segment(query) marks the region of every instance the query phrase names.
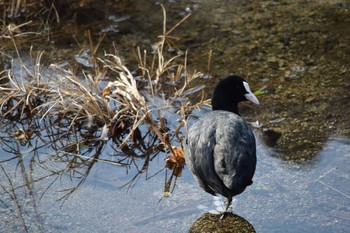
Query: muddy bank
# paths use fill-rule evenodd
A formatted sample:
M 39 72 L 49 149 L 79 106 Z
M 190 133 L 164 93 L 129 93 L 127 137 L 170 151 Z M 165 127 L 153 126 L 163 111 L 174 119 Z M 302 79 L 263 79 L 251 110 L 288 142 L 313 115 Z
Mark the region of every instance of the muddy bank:
M 249 119 L 258 120 L 265 126 L 282 134 L 276 145 L 284 159 L 301 161 L 310 159 L 320 148 L 329 135 L 336 134 L 349 135 L 349 91 L 350 87 L 349 74 L 350 49 L 349 42 L 350 17 L 349 4 L 344 1 L 314 1 L 310 2 L 300 1 L 274 1 L 218 2 L 169 1 L 164 3 L 167 13 L 168 25 L 172 25 L 189 12 L 193 15 L 175 31 L 176 46 L 170 53 L 189 50 L 188 62 L 191 68 L 211 75 L 211 79 L 202 80 L 208 87 L 208 98 L 216 81 L 230 73 L 240 74 L 248 79 L 254 90 L 264 88 L 265 93 L 260 96 L 261 105 L 258 109 L 245 108 L 244 115 Z M 111 51 L 114 43 L 130 67 L 135 66 L 135 48 L 148 49 L 156 40 L 156 36 L 162 33 L 162 13 L 158 2 L 107 2 L 103 5 L 91 1 L 82 7 L 70 6 L 75 12 L 61 10 L 60 24 L 54 26 L 49 36 L 43 38 L 36 34 L 34 41 L 28 36 L 19 40 L 20 49 L 26 50 L 30 44 L 36 50 L 45 50 L 48 63 L 68 61 L 78 69 L 84 68 L 73 59 L 75 55 L 92 46 L 85 33 L 90 30 L 92 41 L 96 44 L 102 34 L 105 35 L 97 54 L 102 54 L 103 50 Z M 6 52 L 12 50 L 9 41 L 4 48 Z

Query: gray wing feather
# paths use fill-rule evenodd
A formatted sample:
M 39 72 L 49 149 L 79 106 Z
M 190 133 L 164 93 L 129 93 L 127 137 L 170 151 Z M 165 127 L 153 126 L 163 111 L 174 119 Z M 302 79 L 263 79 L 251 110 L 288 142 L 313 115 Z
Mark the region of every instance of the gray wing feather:
M 215 173 L 214 165 L 214 160 L 213 153 L 216 142 L 213 132 L 209 126 L 203 130 L 204 125 L 202 121 L 198 121 L 192 126 L 188 136 L 187 143 L 185 147 L 186 162 L 198 183 L 205 191 L 213 195 L 216 193 L 211 184 L 218 181 L 218 177 L 216 181 L 213 177 L 217 176 Z M 211 182 L 208 178 L 212 179 Z M 207 136 L 205 139 L 205 134 Z
M 214 111 L 204 116 L 195 123 L 190 129 L 188 135 L 187 142 L 184 147 L 186 156 L 186 163 L 199 184 L 205 191 L 214 195 L 220 193 L 225 196 L 234 196 L 244 191 L 245 187 L 251 184 L 255 169 L 256 162 L 255 141 L 254 135 L 244 121 L 238 116 L 232 113 L 221 111 Z
M 227 188 L 238 194 L 244 191 L 245 187 L 251 184 L 253 175 L 254 175 L 256 163 L 256 151 L 255 138 L 249 127 L 247 125 L 239 116 L 227 118 L 225 121 L 220 121 L 221 123 L 225 122 L 225 125 L 217 125 L 222 130 L 217 130 L 217 139 L 219 143 L 217 143 L 214 150 L 215 164 L 215 168 L 216 172 Z

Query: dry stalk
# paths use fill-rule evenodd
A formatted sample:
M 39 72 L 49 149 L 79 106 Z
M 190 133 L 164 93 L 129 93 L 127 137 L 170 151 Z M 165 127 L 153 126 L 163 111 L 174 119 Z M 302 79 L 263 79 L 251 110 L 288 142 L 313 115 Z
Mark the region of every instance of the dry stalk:
M 179 59 L 183 57 L 181 53 L 167 59 L 164 54 L 165 54 L 165 46 L 168 46 L 170 50 L 174 47 L 176 47 L 172 41 L 174 39 L 179 39 L 175 37 L 170 35 L 173 31 L 187 19 L 191 14 L 188 14 L 171 28 L 167 31 L 166 18 L 166 13 L 165 8 L 161 5 L 163 13 L 163 34 L 159 36 L 160 40 L 154 44 L 154 52 L 153 57 L 149 65 L 148 63 L 147 56 L 147 52 L 145 49 L 143 52 L 143 56 L 139 48 L 137 48 L 136 56 L 139 63 L 139 67 L 141 71 L 141 77 L 145 78 L 148 82 L 149 87 L 151 91 L 152 96 L 154 96 L 165 89 L 160 85 L 161 81 L 166 78 L 170 80 L 174 83 L 178 82 L 180 80 L 185 76 L 185 80 L 184 85 L 176 94 L 180 94 L 186 87 L 189 81 L 195 79 L 203 74 L 195 72 L 191 75 L 187 75 L 187 50 L 185 53 L 184 62 L 178 62 Z
M 69 161 L 67 166 L 75 168 L 80 164 L 75 160 L 94 161 L 104 161 L 98 157 L 106 141 L 110 139 L 118 145 L 118 150 L 133 158 L 145 159 L 144 169 L 139 172 L 144 172 L 147 168 L 150 155 L 166 148 L 172 155 L 167 157 L 166 166 L 173 171 L 174 176 L 180 176 L 185 162 L 180 147 L 173 147 L 172 135 L 181 141 L 179 134 L 182 128 L 187 126 L 185 119 L 187 110 L 194 108 L 206 103 L 203 98 L 200 103 L 193 105 L 186 101 L 186 97 L 201 91 L 203 87 L 189 88 L 189 83 L 203 75 L 199 72 L 189 71 L 187 65 L 187 52 L 169 57 L 165 55 L 167 47 L 173 47 L 172 39 L 177 39 L 169 34 L 190 16 L 188 15 L 168 31 L 166 29 L 166 14 L 163 7 L 164 20 L 163 25 L 163 34 L 156 46 L 155 52 L 150 59 L 146 50 L 142 53 L 139 48 L 136 53 L 139 64 L 138 75 L 148 83 L 148 89 L 144 88 L 140 90 L 142 85 L 122 62 L 118 54 L 105 54 L 105 58 L 97 58 L 96 53 L 102 39 L 98 42 L 97 46 L 93 46 L 91 37 L 89 35 L 90 49 L 94 63 L 94 69 L 91 73 L 83 73 L 79 77 L 69 69 L 64 69 L 57 65 L 52 65 L 48 68 L 43 67 L 41 63 L 43 52 L 37 55 L 34 67 L 22 64 L 19 72 L 14 72 L 14 68 L 1 73 L 0 80 L 6 80 L 5 84 L 0 85 L 0 110 L 2 118 L 12 116 L 17 110 L 19 119 L 30 117 L 39 119 L 50 130 L 47 134 L 58 135 L 60 136 L 52 136 L 52 143 L 61 143 L 53 146 L 59 158 Z M 176 109 L 180 120 L 175 132 L 167 133 L 162 124 L 162 110 Z M 146 135 L 152 134 L 154 139 L 150 149 L 146 149 L 142 141 L 145 136 L 140 133 L 140 126 L 147 126 Z M 84 148 L 97 146 L 96 157 L 81 155 Z M 88 138 L 80 136 L 78 126 L 83 126 L 92 132 Z M 150 102 L 152 98 L 162 98 L 164 105 L 160 106 L 152 106 Z M 137 143 L 144 150 L 140 156 L 131 149 Z M 106 86 L 101 77 L 108 78 L 107 76 L 114 78 Z M 171 106 L 174 101 L 180 102 L 181 106 Z M 171 184 L 172 177 L 167 184 Z M 169 86 L 169 80 L 173 83 Z M 121 166 L 125 163 L 117 163 Z M 63 124 L 64 129 L 60 130 Z M 131 152 L 129 155 L 125 151 Z

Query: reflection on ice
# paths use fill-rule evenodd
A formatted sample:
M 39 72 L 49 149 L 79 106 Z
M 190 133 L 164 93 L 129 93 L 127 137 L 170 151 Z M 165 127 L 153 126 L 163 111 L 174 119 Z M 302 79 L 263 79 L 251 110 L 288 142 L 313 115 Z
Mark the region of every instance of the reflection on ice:
M 1 163 L 0 184 L 1 182 L 0 225 L 9 231 L 23 230 L 23 225 L 17 220 L 22 218 L 28 231 L 39 231 L 43 229 L 47 231 L 76 232 L 91 231 L 91 223 L 95 218 L 93 232 L 110 232 L 117 231 L 137 232 L 141 230 L 145 232 L 165 231 L 170 232 L 186 232 L 189 228 L 201 214 L 209 211 L 212 206 L 213 200 L 212 196 L 203 192 L 195 183 L 189 171 L 185 168 L 183 175 L 177 182 L 177 186 L 170 198 L 163 199 L 159 204 L 164 183 L 164 158 L 157 157 L 150 165 L 153 169 L 162 171 L 151 179 L 144 180 L 129 189 L 119 187 L 131 178 L 126 169 L 117 169 L 112 165 L 99 163 L 94 166 L 84 184 L 77 190 L 76 194 L 69 197 L 61 208 L 62 203 L 56 200 L 60 197 L 60 191 L 71 186 L 74 182 L 68 175 L 59 176 L 59 182 L 51 182 L 57 178 L 48 175 L 46 168 L 59 169 L 56 162 L 48 160 L 44 163 L 43 156 L 34 167 L 25 157 L 23 161 L 13 160 Z M 348 160 L 350 156 L 350 140 L 342 138 L 331 138 L 324 146 L 315 159 L 309 163 L 299 164 L 283 161 L 272 155 L 273 150 L 259 143 L 258 150 L 258 165 L 253 185 L 249 187 L 243 195 L 238 196 L 233 212 L 247 219 L 258 232 L 338 232 L 349 227 L 350 197 L 350 185 Z M 30 185 L 25 184 L 27 179 L 35 181 Z M 210 207 L 199 210 L 198 206 Z
M 236 210 L 239 213 L 252 223 L 258 232 L 340 232 L 344 229 L 349 227 L 350 223 L 346 220 L 350 211 L 350 181 L 349 177 L 350 167 L 346 164 L 350 157 L 350 140 L 343 138 L 330 138 L 315 158 L 314 160 L 307 163 L 295 163 L 283 161 L 269 155 L 274 152 L 262 145 L 259 146 L 258 165 L 253 186 L 248 195 L 242 195 L 239 199 L 239 203 Z M 268 226 L 265 222 L 269 222 Z

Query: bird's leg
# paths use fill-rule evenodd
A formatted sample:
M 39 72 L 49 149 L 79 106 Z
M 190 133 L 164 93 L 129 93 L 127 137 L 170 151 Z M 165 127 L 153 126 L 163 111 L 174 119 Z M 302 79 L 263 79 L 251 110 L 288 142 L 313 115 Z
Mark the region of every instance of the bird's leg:
M 226 207 L 226 208 L 225 212 L 222 213 L 220 219 L 221 220 L 225 217 L 226 213 L 232 212 L 232 204 L 231 206 L 232 201 L 232 197 L 225 199 Z
M 232 204 L 231 206 L 232 201 L 232 197 L 228 197 L 230 198 L 226 198 L 228 199 L 224 201 L 226 201 L 226 211 L 224 212 L 232 212 Z
M 224 219 L 225 215 L 227 212 L 223 212 L 220 217 L 219 219 L 221 220 Z

